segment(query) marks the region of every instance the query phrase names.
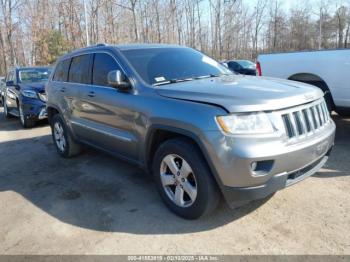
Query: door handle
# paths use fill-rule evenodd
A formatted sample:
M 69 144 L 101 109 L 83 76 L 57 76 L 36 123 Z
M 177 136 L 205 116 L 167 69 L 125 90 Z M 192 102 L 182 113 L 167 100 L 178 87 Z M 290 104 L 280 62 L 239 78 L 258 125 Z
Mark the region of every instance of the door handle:
M 95 97 L 95 92 L 94 91 L 90 91 L 88 94 L 89 97 Z

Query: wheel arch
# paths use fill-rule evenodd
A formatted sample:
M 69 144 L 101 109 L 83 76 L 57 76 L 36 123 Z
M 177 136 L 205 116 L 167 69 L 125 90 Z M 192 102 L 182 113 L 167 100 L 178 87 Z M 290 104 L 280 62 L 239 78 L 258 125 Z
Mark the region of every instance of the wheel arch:
M 319 88 L 324 92 L 327 92 L 327 90 L 330 94 L 330 90 L 326 81 L 321 77 L 315 74 L 311 73 L 296 73 L 298 74 L 294 74 L 289 77 L 288 76 L 288 80 L 291 80 L 305 83 L 313 85 Z
M 57 107 L 50 105 L 47 106 L 47 110 L 48 120 L 51 125 L 51 121 L 54 115 L 59 114 L 60 114 L 60 110 Z
M 195 145 L 199 150 L 207 163 L 210 170 L 220 189 L 222 187 L 222 183 L 220 178 L 214 167 L 213 163 L 211 161 L 203 143 L 199 137 L 199 136 L 190 131 L 183 129 L 169 126 L 161 125 L 156 125 L 151 127 L 146 137 L 146 140 L 144 152 L 144 159 L 146 168 L 148 172 L 151 172 L 152 166 L 152 162 L 156 151 L 159 146 L 167 140 L 178 137 L 187 139 Z
M 323 91 L 324 95 L 329 97 L 330 101 L 330 105 L 333 110 L 335 107 L 335 106 L 332 94 L 326 81 L 321 77 L 316 74 L 310 73 L 296 73 L 298 74 L 294 74 L 289 77 L 288 76 L 288 80 L 291 80 L 306 83 L 315 86 L 321 90 Z

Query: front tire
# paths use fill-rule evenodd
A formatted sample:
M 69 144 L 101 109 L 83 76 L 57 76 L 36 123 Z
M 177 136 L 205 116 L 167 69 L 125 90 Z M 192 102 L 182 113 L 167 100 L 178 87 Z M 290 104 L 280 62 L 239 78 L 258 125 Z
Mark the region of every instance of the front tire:
M 186 219 L 196 219 L 212 212 L 218 205 L 220 198 L 220 194 L 216 183 L 203 156 L 195 144 L 186 139 L 180 138 L 165 141 L 156 151 L 153 163 L 153 172 L 158 190 L 163 201 L 170 210 L 179 216 Z
M 6 98 L 4 96 L 3 100 L 3 104 L 4 110 L 5 119 L 6 117 L 7 119 L 12 117 L 11 113 L 10 115 L 8 109 L 6 102 Z
M 60 114 L 55 114 L 57 115 L 54 115 L 51 121 L 51 126 L 52 136 L 56 149 L 60 156 L 67 158 L 73 157 L 81 152 L 81 147 L 78 143 L 74 141 L 66 126 L 64 121 Z
M 35 126 L 36 121 L 33 119 L 26 118 L 26 117 L 23 111 L 23 106 L 20 104 L 18 108 L 19 108 L 20 122 L 22 126 L 22 127 L 27 128 L 31 128 Z

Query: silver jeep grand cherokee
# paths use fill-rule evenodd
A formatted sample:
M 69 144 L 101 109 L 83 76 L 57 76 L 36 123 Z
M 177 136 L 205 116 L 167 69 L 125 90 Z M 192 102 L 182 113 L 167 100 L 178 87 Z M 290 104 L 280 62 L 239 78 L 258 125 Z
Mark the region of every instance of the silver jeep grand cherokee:
M 290 81 L 235 75 L 209 57 L 190 48 L 168 45 L 98 45 L 75 51 L 60 58 L 46 88 L 48 97 L 47 108 L 53 139 L 59 154 L 64 157 L 70 157 L 80 152 L 80 144 L 87 144 L 127 160 L 153 173 L 158 190 L 166 205 L 176 214 L 187 219 L 195 219 L 214 210 L 222 195 L 231 206 L 237 206 L 252 200 L 266 197 L 277 191 L 302 180 L 317 172 L 326 161 L 334 142 L 335 126 L 327 110 L 321 91 L 313 86 Z

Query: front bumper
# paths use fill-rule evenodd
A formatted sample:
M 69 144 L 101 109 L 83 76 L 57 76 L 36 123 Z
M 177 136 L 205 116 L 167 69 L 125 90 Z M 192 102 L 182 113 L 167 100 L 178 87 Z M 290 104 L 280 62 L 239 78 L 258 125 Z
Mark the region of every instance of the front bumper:
M 230 206 L 235 207 L 253 200 L 264 198 L 277 191 L 300 181 L 312 175 L 320 169 L 327 160 L 334 143 L 335 129 L 335 125 L 332 120 L 319 132 L 297 143 L 289 144 L 280 139 L 274 138 L 244 138 L 230 137 L 214 132 L 209 132 L 205 135 L 208 140 L 206 142 L 207 149 L 214 171 L 222 192 L 226 200 Z M 258 172 L 252 168 L 252 163 L 258 163 Z
M 45 119 L 47 118 L 46 103 L 42 101 L 37 99 L 25 98 L 26 99 L 22 99 L 22 106 L 25 117 L 30 119 L 39 120 Z
M 327 154 L 308 166 L 294 172 L 289 173 L 285 172 L 274 176 L 265 184 L 253 187 L 249 187 L 235 188 L 224 186 L 222 187 L 222 191 L 228 204 L 232 208 L 238 207 L 247 203 L 253 200 L 266 198 L 267 197 L 275 192 L 285 188 L 303 180 L 311 176 L 319 170 L 326 162 L 331 151 L 331 148 Z

